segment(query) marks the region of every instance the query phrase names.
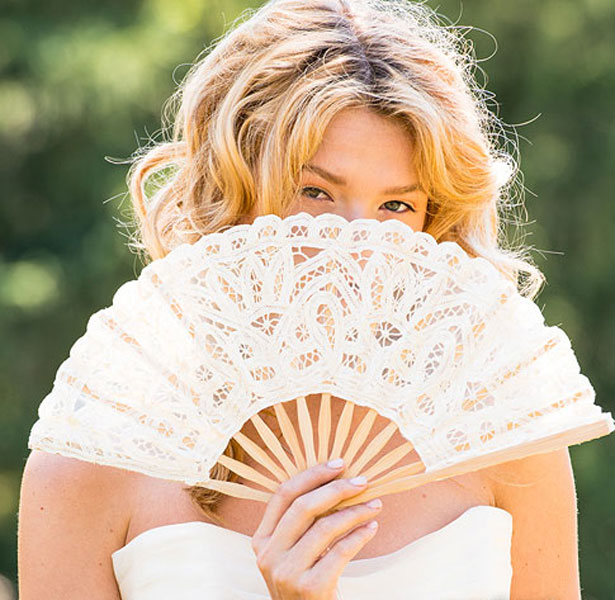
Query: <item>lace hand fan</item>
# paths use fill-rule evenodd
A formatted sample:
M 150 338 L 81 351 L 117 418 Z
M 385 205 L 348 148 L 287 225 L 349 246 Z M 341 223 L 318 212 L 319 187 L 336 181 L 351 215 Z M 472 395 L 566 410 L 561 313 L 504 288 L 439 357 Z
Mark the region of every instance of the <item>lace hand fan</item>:
M 120 286 L 110 306 L 91 315 L 86 330 L 59 368 L 51 391 L 43 400 L 29 439 L 29 447 L 209 488 L 234 496 L 267 502 L 280 483 L 300 470 L 342 455 L 348 465 L 343 477 L 364 474 L 368 479 L 367 490 L 339 504 L 338 508 L 536 453 L 546 452 L 606 435 L 615 428 L 612 416 L 594 403 L 594 389 L 580 370 L 568 338 L 560 328 L 545 326 L 541 310 L 486 260 L 469 257 L 457 243 L 437 241 L 397 220 L 346 220 L 338 215 L 301 213 L 283 219 L 270 214 L 181 246 L 145 267 L 139 277 Z M 257 468 L 222 454 L 233 437 L 254 461 Z M 210 477 L 217 461 L 246 482 L 222 481 Z M 273 409 L 283 444 L 260 416 Z M 239 430 L 250 421 L 263 441 L 257 444 Z M 388 423 L 366 443 L 378 415 Z M 340 415 L 332 419 L 331 397 L 344 404 Z M 366 412 L 361 422 L 352 422 L 355 406 Z M 287 410 L 295 411 L 296 432 Z M 395 432 L 401 443 L 389 446 Z M 316 400 L 310 413 L 307 396 Z

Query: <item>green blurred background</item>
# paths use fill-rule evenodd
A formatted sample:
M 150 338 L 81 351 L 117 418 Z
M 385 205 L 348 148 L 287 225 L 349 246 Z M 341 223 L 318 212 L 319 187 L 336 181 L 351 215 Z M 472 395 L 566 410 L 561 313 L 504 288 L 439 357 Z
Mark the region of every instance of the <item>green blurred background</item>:
M 105 156 L 125 159 L 160 129 L 161 108 L 199 52 L 244 9 L 260 3 L 237 0 L 110 0 L 100 3 L 71 0 L 4 0 L 0 18 L 0 175 L 1 179 L 0 228 L 0 553 L 0 573 L 16 584 L 16 530 L 20 477 L 27 454 L 27 440 L 40 400 L 50 391 L 54 375 L 93 312 L 109 305 L 119 284 L 138 275 L 143 265 L 126 247 L 125 231 L 116 222 L 128 218 L 129 200 L 124 197 L 127 165 L 107 162 Z M 487 88 L 496 93 L 501 119 L 510 124 L 527 123 L 517 128 L 530 224 L 523 229 L 548 282 L 537 301 L 549 325 L 560 325 L 570 338 L 582 370 L 594 384 L 600 406 L 614 412 L 615 260 L 613 233 L 615 214 L 613 166 L 615 131 L 612 108 L 615 97 L 615 3 L 611 0 L 473 0 L 461 6 L 460 0 L 427 2 L 456 23 L 477 28 L 467 33 L 480 59 L 489 77 Z M 581 581 L 584 600 L 615 598 L 615 439 L 614 435 L 570 448 L 578 491 Z

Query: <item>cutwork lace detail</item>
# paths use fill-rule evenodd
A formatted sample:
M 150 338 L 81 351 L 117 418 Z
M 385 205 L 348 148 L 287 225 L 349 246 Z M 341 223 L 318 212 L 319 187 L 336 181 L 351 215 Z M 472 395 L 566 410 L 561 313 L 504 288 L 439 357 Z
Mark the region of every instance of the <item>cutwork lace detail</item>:
M 139 277 L 120 286 L 111 306 L 94 313 L 57 373 L 51 393 L 42 401 L 28 446 L 193 484 L 209 480 L 207 476 L 231 437 L 260 409 L 303 395 L 325 392 L 374 409 L 397 424 L 429 470 L 517 444 L 524 439 L 600 418 L 591 383 L 582 375 L 566 334 L 557 327 L 546 327 L 540 310 L 484 259 L 470 257 L 453 242 L 436 243 L 429 234 L 414 231 L 400 221 L 347 220 L 329 213 L 315 217 L 302 213 L 283 219 L 271 214 L 182 246 L 145 267 Z

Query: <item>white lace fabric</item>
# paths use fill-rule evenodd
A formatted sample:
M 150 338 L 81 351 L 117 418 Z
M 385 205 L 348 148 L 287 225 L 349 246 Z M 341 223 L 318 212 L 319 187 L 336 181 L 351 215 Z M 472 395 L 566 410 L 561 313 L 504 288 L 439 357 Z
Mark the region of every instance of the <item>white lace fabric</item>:
M 558 327 L 547 327 L 538 306 L 520 294 L 486 259 L 469 257 L 455 242 L 440 243 L 396 220 L 381 222 L 369 219 L 350 221 L 329 213 L 315 217 L 302 213 L 283 219 L 271 214 L 182 246 L 145 267 L 138 278 L 119 287 L 110 306 L 93 314 L 57 373 L 51 392 L 43 399 L 28 442 L 30 447 L 195 485 L 209 480 L 209 472 L 230 440 L 249 418 L 264 408 L 303 395 L 325 392 L 373 409 L 396 424 L 431 471 L 557 433 L 582 424 L 604 421 L 612 432 L 613 418 L 594 403 L 594 390 L 580 369 L 567 337 Z

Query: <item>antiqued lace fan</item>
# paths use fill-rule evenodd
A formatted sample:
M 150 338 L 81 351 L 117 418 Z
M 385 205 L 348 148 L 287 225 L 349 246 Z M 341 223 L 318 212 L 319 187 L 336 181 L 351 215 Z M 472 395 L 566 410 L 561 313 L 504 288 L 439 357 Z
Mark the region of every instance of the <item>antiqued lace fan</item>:
M 29 447 L 218 490 L 227 494 L 266 502 L 280 483 L 298 471 L 341 455 L 349 466 L 342 476 L 365 474 L 369 488 L 337 506 L 341 507 L 536 453 L 546 452 L 606 435 L 615 429 L 612 416 L 594 403 L 594 389 L 581 373 L 567 336 L 558 327 L 546 327 L 540 309 L 485 259 L 469 257 L 456 243 L 437 241 L 399 221 L 347 220 L 338 215 L 301 213 L 283 219 L 271 214 L 183 245 L 145 267 L 139 277 L 120 286 L 110 306 L 91 315 L 85 331 L 58 370 L 52 391 L 43 400 L 29 439 Z M 252 460 L 254 466 L 222 454 L 233 436 Z M 213 480 L 210 471 L 218 461 L 245 482 Z M 249 420 L 263 441 L 257 444 L 240 430 Z M 263 419 L 265 408 L 275 417 L 281 441 Z M 387 426 L 369 436 L 378 414 Z M 344 407 L 333 416 L 331 402 L 334 396 Z M 356 407 L 365 414 L 356 421 Z M 390 446 L 396 432 L 400 442 Z

